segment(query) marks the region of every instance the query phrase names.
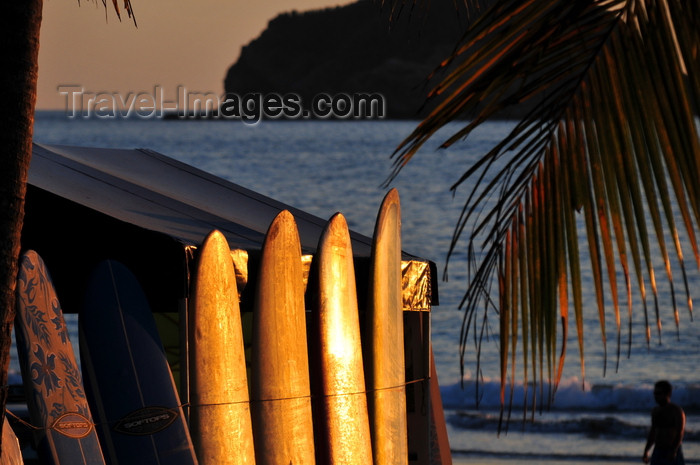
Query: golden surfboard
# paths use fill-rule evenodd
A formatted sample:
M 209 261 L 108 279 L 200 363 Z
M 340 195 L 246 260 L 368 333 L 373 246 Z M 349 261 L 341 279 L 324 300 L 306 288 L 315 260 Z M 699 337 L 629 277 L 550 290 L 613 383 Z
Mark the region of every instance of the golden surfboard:
M 316 257 L 318 276 L 318 303 L 314 313 L 315 325 L 315 344 L 319 381 L 313 385 L 318 387 L 318 392 L 314 392 L 321 414 L 315 418 L 320 420 L 317 451 L 320 462 L 326 464 L 368 465 L 372 463 L 372 453 L 363 364 L 354 268 L 350 238 L 346 221 L 342 214 L 338 213 L 330 221 L 321 237 Z
M 407 429 L 403 324 L 401 260 L 401 220 L 399 195 L 395 188 L 385 196 L 378 215 L 374 233 L 370 266 L 369 301 L 367 312 L 366 330 L 367 338 L 365 356 L 368 398 L 374 465 L 399 465 L 408 463 Z
M 190 424 L 193 441 L 200 465 L 254 464 L 254 448 L 243 340 L 237 288 L 233 264 L 228 243 L 220 232 L 214 230 L 206 238 L 200 252 L 190 311 L 190 398 L 191 405 Z
M 304 294 L 299 236 L 293 216 L 287 211 L 282 211 L 269 226 L 263 247 L 253 320 L 252 368 L 251 399 L 257 465 L 315 464 L 305 315 Z
M 2 449 L 0 457 L 0 465 L 23 465 L 23 459 L 18 439 L 13 430 L 6 416 L 4 417 L 2 428 Z

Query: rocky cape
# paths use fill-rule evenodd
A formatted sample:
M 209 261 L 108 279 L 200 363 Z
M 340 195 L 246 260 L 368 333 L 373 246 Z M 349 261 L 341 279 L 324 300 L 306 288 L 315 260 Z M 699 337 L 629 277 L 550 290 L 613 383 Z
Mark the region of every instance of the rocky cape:
M 436 81 L 426 79 L 454 48 L 466 27 L 467 21 L 465 12 L 456 9 L 453 2 L 433 2 L 427 10 L 413 11 L 408 7 L 399 13 L 392 14 L 375 1 L 361 0 L 350 5 L 301 13 L 293 12 L 282 14 L 271 20 L 260 36 L 242 48 L 239 58 L 228 70 L 224 85 L 226 93 L 241 96 L 251 93 L 270 94 L 295 94 L 301 97 L 305 105 L 322 92 L 330 95 L 366 93 L 383 95 L 385 104 L 385 118 L 408 119 L 421 118 L 429 110 L 431 102 L 426 102 L 426 96 Z

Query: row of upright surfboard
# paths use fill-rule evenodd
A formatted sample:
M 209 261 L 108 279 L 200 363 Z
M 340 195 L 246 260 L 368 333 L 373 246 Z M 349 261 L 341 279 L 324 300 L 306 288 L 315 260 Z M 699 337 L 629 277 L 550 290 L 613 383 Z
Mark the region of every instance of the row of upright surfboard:
M 288 211 L 281 212 L 270 226 L 263 246 L 253 321 L 253 343 L 248 380 L 237 288 L 229 247 L 222 233 L 212 230 L 200 249 L 188 314 L 190 383 L 189 420 L 185 416 L 148 302 L 135 277 L 124 265 L 111 260 L 101 263 L 93 273 L 79 319 L 82 378 L 48 271 L 37 253 L 29 250 L 22 256 L 17 291 L 16 338 L 31 420 L 44 464 L 268 464 L 273 465 L 330 464 L 395 465 L 408 463 L 401 277 L 400 203 L 396 190 L 387 193 L 378 216 L 373 241 L 365 340 L 361 340 L 352 251 L 347 224 L 341 213 L 331 218 L 321 237 L 313 263 L 318 289 L 309 323 L 306 316 L 300 243 L 294 219 Z

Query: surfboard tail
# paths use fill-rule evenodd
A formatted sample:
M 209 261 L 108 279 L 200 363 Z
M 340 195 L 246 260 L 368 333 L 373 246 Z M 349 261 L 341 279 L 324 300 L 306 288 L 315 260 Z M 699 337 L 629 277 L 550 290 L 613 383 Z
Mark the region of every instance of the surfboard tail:
M 251 397 L 256 459 L 258 465 L 289 464 L 314 464 L 315 458 L 307 345 L 303 276 L 301 264 L 301 250 L 296 223 L 290 212 L 282 211 L 270 225 L 263 246 L 255 305 L 253 332 Z
M 190 425 L 200 465 L 237 465 L 254 463 L 254 447 L 243 337 L 237 287 L 234 267 L 228 242 L 220 231 L 212 231 L 205 240 L 200 251 L 190 313 L 190 390 L 191 408 Z
M 375 465 L 408 464 L 408 453 L 403 316 L 401 262 L 401 215 L 399 195 L 397 189 L 392 189 L 386 195 L 379 210 L 375 226 L 370 263 L 369 290 L 366 327 L 368 336 L 365 345 L 368 400 L 374 460 Z
M 339 213 L 331 218 L 320 239 L 315 259 L 316 285 L 312 349 L 316 374 L 319 379 L 313 384 L 315 388 L 313 392 L 317 414 L 317 452 L 320 463 L 341 463 L 363 465 L 373 462 L 365 382 L 353 255 L 347 223 L 343 215 Z

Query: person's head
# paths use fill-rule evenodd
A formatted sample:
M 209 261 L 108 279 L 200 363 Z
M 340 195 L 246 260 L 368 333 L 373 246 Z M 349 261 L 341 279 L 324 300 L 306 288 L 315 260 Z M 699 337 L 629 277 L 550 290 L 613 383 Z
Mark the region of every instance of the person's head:
M 662 405 L 668 403 L 670 400 L 672 392 L 672 387 L 670 383 L 666 380 L 662 380 L 655 383 L 654 390 L 654 397 L 657 403 Z

